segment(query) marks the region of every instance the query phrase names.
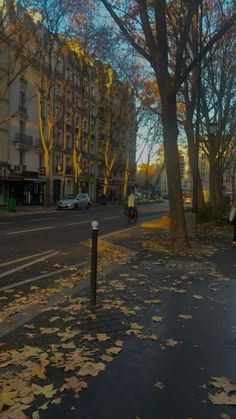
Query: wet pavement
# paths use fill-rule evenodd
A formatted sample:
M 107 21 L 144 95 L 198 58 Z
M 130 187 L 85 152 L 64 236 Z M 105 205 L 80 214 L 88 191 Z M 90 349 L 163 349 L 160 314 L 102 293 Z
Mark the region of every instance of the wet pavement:
M 86 285 L 79 291 L 63 297 L 53 305 L 43 304 L 41 313 L 22 326 L 0 338 L 2 354 L 0 359 L 1 383 L 5 397 L 0 418 L 19 417 L 19 412 L 29 418 L 127 419 L 197 419 L 236 418 L 236 389 L 230 384 L 236 384 L 236 319 L 235 304 L 236 250 L 230 247 L 230 229 L 212 230 L 193 243 L 188 254 L 174 255 L 166 249 L 166 231 L 134 227 L 125 232 L 111 235 L 106 240 L 125 249 L 126 260 L 120 257 L 98 274 L 97 308 L 91 307 L 89 303 L 89 290 Z M 15 416 L 6 416 L 9 409 L 15 410 Z M 25 392 L 19 391 L 24 386 Z

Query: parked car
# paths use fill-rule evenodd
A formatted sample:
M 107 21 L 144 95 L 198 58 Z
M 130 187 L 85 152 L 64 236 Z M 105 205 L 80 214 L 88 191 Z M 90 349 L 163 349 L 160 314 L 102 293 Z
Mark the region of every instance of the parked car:
M 80 193 L 76 195 L 68 195 L 63 198 L 57 202 L 57 209 L 77 209 L 84 208 L 89 209 L 91 206 L 91 201 L 89 195 L 86 193 Z

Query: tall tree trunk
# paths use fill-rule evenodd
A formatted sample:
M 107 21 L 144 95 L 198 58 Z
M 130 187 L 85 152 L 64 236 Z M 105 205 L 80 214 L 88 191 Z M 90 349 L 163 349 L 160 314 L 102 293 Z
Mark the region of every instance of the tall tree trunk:
M 188 122 L 188 117 L 186 114 L 186 120 L 184 124 L 188 145 L 188 152 L 190 168 L 192 176 L 193 181 L 194 180 L 195 172 L 195 149 L 194 136 L 192 124 L 189 120 Z M 198 165 L 197 172 L 197 177 L 198 175 L 197 183 L 198 187 L 197 202 L 197 207 L 201 209 L 203 209 L 205 204 L 203 191 L 201 178 L 200 175 L 199 167 Z
M 47 208 L 49 208 L 51 203 L 51 176 L 50 157 L 50 153 L 46 150 L 44 148 L 44 157 L 45 175 L 45 189 L 44 202 L 44 206 Z
M 105 171 L 103 183 L 103 194 L 106 195 L 107 195 L 108 187 L 108 179 L 109 173 L 106 171 Z
M 188 242 L 186 230 L 182 194 L 179 156 L 177 142 L 178 135 L 176 101 L 176 94 L 170 94 L 169 96 L 164 87 L 160 90 L 162 101 L 162 110 L 161 115 L 163 127 L 163 135 L 165 155 L 167 174 L 168 190 L 170 201 L 170 231 L 171 247 L 177 251 L 184 249 L 188 247 Z
M 210 203 L 212 207 L 216 207 L 216 178 L 215 173 L 216 175 L 215 159 L 214 154 L 213 156 L 210 152 L 209 157 L 209 187 L 210 199 Z
M 127 194 L 128 179 L 129 173 L 129 157 L 127 157 L 125 161 L 124 175 L 123 192 L 123 198 L 125 198 Z

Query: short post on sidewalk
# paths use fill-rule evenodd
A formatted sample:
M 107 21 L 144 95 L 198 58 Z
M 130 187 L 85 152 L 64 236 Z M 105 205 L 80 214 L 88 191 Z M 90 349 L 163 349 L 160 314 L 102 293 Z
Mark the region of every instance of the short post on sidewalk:
M 90 293 L 90 300 L 92 305 L 95 306 L 96 304 L 96 298 L 97 278 L 97 253 L 98 233 L 98 227 L 99 223 L 97 221 L 93 221 L 91 224 L 92 230 L 92 239 L 91 260 L 91 272 Z

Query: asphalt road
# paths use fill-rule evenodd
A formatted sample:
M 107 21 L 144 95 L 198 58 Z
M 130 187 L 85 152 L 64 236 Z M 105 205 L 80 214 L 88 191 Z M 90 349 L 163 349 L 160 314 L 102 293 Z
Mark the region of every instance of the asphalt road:
M 133 225 L 128 225 L 123 209 L 118 207 L 94 207 L 89 210 L 67 211 L 52 211 L 52 213 L 40 213 L 10 216 L 0 218 L 0 293 L 8 294 L 9 299 L 11 292 L 26 293 L 34 283 L 38 286 L 44 286 L 51 285 L 54 280 L 74 266 L 78 269 L 80 265 L 91 257 L 83 242 L 91 237 L 91 222 L 96 219 L 99 223 L 99 237 L 133 227 Z M 168 209 L 168 205 L 164 203 L 139 206 L 139 223 L 145 219 L 158 217 Z

